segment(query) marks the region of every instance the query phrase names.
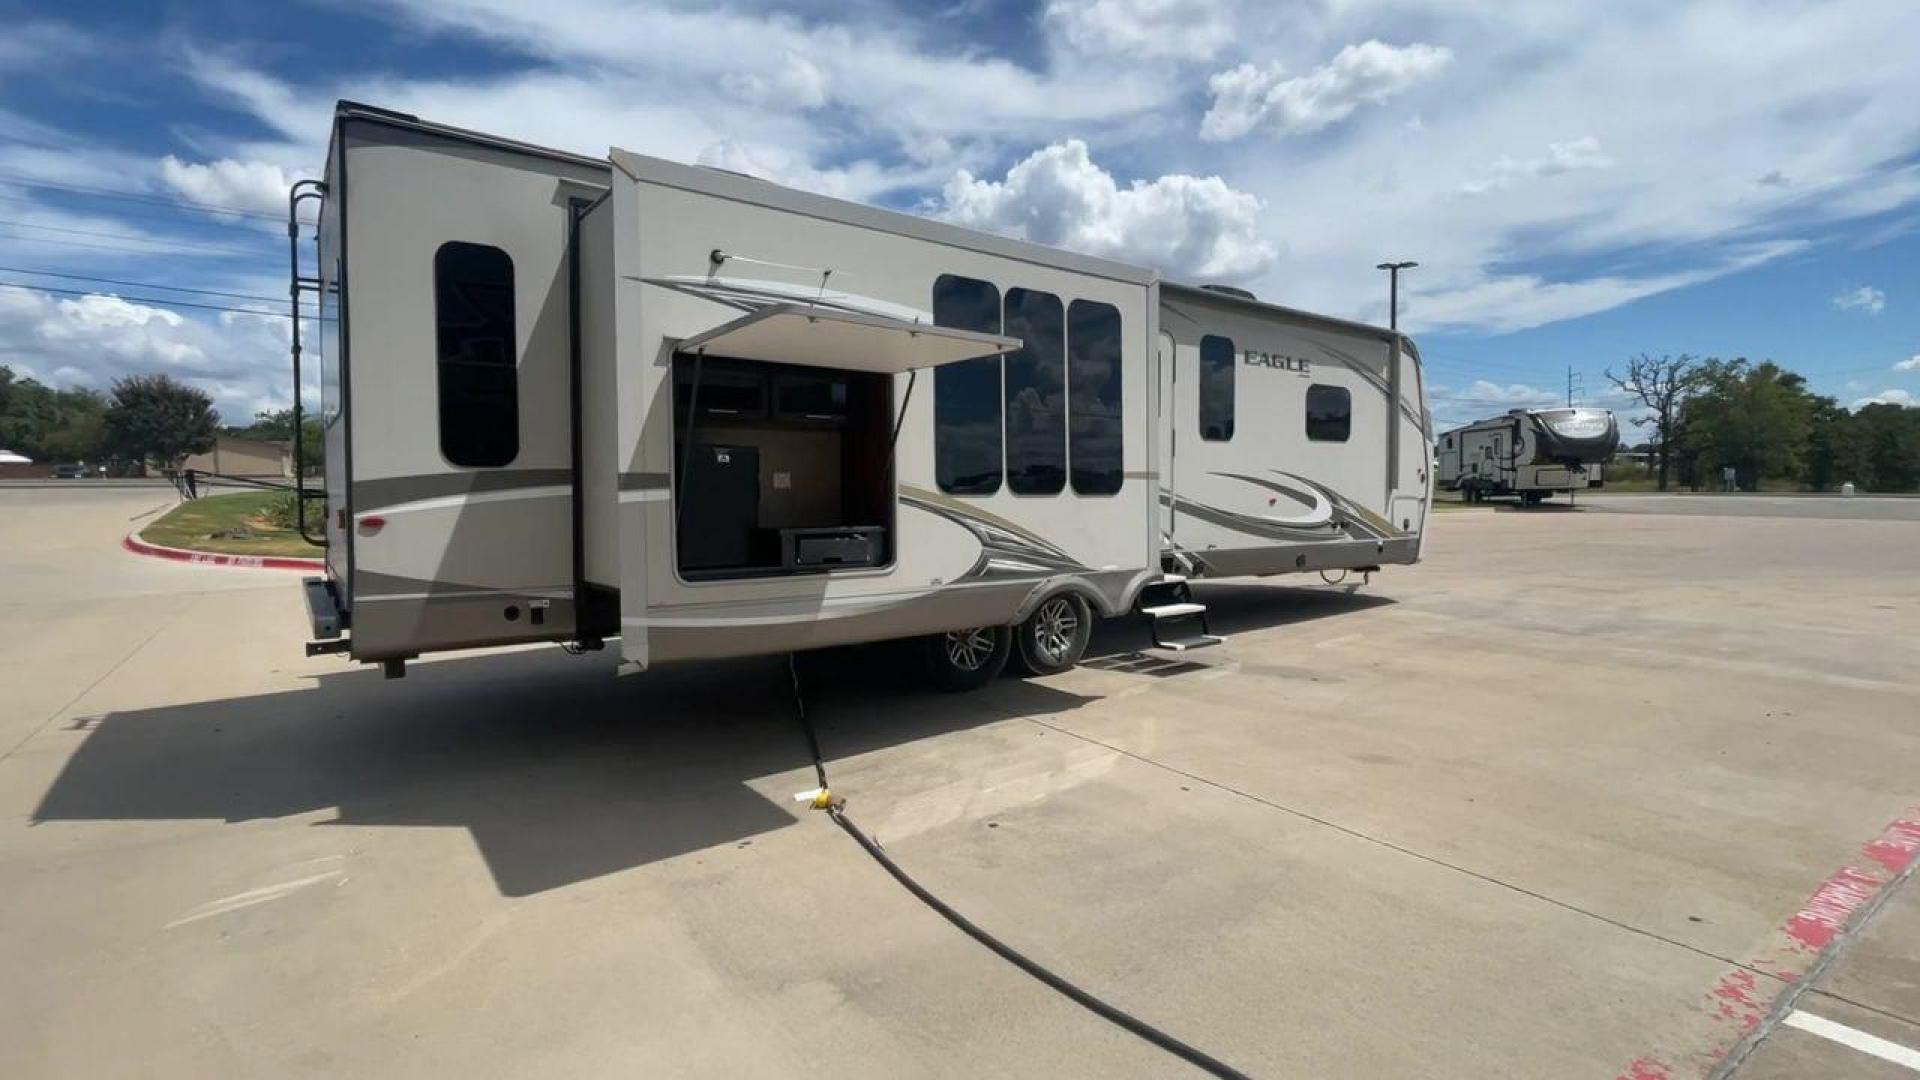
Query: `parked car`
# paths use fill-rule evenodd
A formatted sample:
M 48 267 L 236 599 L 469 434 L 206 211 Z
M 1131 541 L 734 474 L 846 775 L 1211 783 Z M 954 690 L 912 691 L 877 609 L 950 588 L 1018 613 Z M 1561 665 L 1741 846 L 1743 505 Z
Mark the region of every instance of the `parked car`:
M 56 465 L 53 471 L 53 479 L 78 479 L 87 478 L 92 475 L 92 470 L 81 463 Z

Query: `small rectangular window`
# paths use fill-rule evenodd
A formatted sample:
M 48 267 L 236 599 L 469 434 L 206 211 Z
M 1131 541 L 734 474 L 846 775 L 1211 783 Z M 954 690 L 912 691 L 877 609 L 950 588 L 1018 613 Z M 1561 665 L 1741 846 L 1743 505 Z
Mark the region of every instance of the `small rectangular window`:
M 935 447 L 936 481 L 942 491 L 957 494 L 989 494 L 1000 489 L 1002 478 L 1003 437 L 1001 418 L 1002 360 L 998 355 L 940 365 L 934 373 Z M 941 275 L 933 286 L 933 313 L 935 325 L 993 334 L 1001 333 L 1000 291 L 988 282 L 952 275 Z
M 1309 385 L 1306 398 L 1306 433 L 1309 440 L 1345 442 L 1349 439 L 1351 428 L 1351 394 L 1347 388 L 1320 384 Z
M 1205 335 L 1200 340 L 1199 417 L 1201 438 L 1212 441 L 1227 441 L 1233 438 L 1235 423 L 1235 345 L 1230 339 L 1215 335 Z
M 1004 334 L 1023 341 L 1022 348 L 1006 354 L 1004 402 L 1007 445 L 1007 484 L 1014 493 L 1032 495 L 1057 494 L 1066 484 L 1065 365 L 1065 331 L 1063 306 L 1057 295 L 1016 287 L 1006 292 Z
M 1122 357 L 1121 318 L 1116 306 L 1077 299 L 1068 308 L 1069 441 L 1072 488 L 1081 495 L 1110 495 L 1119 492 L 1123 482 Z
M 497 467 L 512 463 L 518 452 L 517 346 L 513 265 L 510 255 L 495 246 L 450 241 L 438 248 L 434 260 L 439 429 L 442 454 L 454 466 Z

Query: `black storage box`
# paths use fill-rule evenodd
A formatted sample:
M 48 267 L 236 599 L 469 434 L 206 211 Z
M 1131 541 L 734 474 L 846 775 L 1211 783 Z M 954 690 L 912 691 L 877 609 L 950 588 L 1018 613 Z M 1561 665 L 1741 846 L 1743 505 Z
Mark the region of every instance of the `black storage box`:
M 849 526 L 822 528 L 789 528 L 781 530 L 782 565 L 790 569 L 873 566 L 881 565 L 885 558 L 886 528 L 881 526 Z

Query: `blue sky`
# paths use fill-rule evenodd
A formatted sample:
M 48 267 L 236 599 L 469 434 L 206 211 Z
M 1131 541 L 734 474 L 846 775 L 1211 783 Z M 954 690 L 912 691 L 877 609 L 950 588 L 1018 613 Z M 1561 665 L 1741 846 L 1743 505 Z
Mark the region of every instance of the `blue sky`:
M 230 419 L 286 403 L 285 319 L 280 317 L 285 251 L 272 221 L 290 180 L 318 171 L 332 100 L 343 96 L 595 155 L 613 144 L 1155 266 L 1178 279 L 1230 281 L 1292 306 L 1385 322 L 1384 258 L 1420 259 L 1404 283 L 1402 321 L 1421 341 L 1442 422 L 1561 398 L 1571 365 L 1589 401 L 1612 404 L 1602 370 L 1640 352 L 1775 358 L 1843 402 L 1920 395 L 1920 67 L 1920 7 L 1904 0 L 1714 0 L 1545 6 L 1469 0 L 1005 0 L 676 3 L 671 0 L 382 0 L 370 3 L 0 4 L 0 269 L 0 297 L 0 361 L 54 383 L 101 386 L 128 370 L 167 370 L 207 388 Z

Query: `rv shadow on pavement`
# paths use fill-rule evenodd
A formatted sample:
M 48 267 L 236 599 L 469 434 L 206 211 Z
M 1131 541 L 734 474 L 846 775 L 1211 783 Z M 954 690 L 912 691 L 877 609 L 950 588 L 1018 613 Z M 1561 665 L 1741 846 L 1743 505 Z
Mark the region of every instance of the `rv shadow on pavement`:
M 388 681 L 369 668 L 319 676 L 310 689 L 101 715 L 74 723 L 90 732 L 36 807 L 34 822 L 185 819 L 237 822 L 334 810 L 326 824 L 468 828 L 503 895 L 527 895 L 782 828 L 800 819 L 784 793 L 811 785 L 811 757 L 797 720 L 786 657 L 697 664 L 617 679 L 609 655 L 571 658 L 552 648 L 415 664 L 404 681 Z M 972 696 L 925 691 L 899 663 L 879 663 L 872 650 L 801 657 L 808 702 L 829 760 L 1010 718 L 1064 712 L 1092 699 L 1033 683 L 1008 680 Z M 747 781 L 790 771 L 801 773 L 769 800 Z

